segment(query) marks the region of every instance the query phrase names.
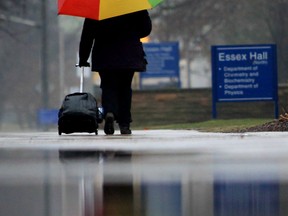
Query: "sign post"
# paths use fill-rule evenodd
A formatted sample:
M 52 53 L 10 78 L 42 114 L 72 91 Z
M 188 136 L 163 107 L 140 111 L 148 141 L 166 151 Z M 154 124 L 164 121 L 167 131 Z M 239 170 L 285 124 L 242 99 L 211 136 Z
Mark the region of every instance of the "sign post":
M 274 114 L 276 119 L 278 116 L 278 92 L 277 69 L 277 60 L 276 45 L 242 45 L 238 46 L 212 46 L 212 78 L 213 98 L 212 117 L 217 118 L 216 102 L 255 101 L 274 101 L 275 105 Z

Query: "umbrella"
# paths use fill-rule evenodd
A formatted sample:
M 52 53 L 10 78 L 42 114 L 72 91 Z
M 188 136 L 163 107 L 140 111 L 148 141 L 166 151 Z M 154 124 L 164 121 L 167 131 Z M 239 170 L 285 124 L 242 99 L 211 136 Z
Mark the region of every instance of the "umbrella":
M 58 0 L 58 14 L 68 15 L 94 19 L 99 20 L 105 19 L 134 12 L 138 11 L 152 8 L 159 4 L 163 0 Z

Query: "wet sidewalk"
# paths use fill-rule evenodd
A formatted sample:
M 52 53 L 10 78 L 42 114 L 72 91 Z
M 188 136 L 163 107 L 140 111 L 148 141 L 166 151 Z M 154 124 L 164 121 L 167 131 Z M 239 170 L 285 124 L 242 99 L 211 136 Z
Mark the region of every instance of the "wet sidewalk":
M 286 152 L 288 149 L 288 132 L 266 132 L 244 133 L 214 133 L 200 132 L 192 130 L 135 130 L 131 136 L 127 135 L 120 135 L 118 130 L 113 136 L 107 136 L 100 130 L 98 135 L 83 133 L 64 135 L 59 136 L 56 132 L 15 133 L 0 133 L 0 149 L 43 149 L 53 150 L 62 149 L 111 150 L 119 150 L 143 152 L 176 153 L 188 152 L 192 153 L 198 152 L 209 153 L 235 153 L 239 151 L 238 153 L 258 151 L 262 153 L 275 153 L 279 151 L 279 154 Z

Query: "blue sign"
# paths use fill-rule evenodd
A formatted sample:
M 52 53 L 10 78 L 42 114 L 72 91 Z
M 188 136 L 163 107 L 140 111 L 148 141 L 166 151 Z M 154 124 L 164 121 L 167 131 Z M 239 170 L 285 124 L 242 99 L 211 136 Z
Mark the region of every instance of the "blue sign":
M 58 111 L 60 110 L 56 109 L 40 109 L 38 112 L 38 121 L 40 125 L 44 125 L 57 124 L 58 122 Z
M 277 66 L 276 45 L 241 45 L 239 46 L 212 46 L 212 71 L 213 93 L 213 117 L 216 118 L 216 102 L 254 101 L 274 101 L 278 104 Z M 278 115 L 278 107 L 275 106 L 275 116 Z
M 140 78 L 157 78 L 162 77 L 177 78 L 179 81 L 179 46 L 178 42 L 165 42 L 161 43 L 145 43 L 143 44 L 146 55 L 147 61 L 148 61 L 147 70 L 146 72 L 140 73 Z

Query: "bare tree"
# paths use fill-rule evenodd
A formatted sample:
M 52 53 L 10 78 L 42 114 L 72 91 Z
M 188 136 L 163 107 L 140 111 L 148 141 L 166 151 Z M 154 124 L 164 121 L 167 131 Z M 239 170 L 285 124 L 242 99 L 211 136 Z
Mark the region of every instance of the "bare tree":
M 21 127 L 35 125 L 37 117 L 37 110 L 41 107 L 40 98 L 41 94 L 40 67 L 41 61 L 40 57 L 41 49 L 41 26 L 40 11 L 41 2 L 33 0 L 10 0 L 1 3 L 0 8 L 0 38 L 1 38 L 0 42 L 1 46 L 0 55 L 2 62 L 0 73 L 0 80 L 1 114 L 13 113 L 14 119 L 15 117 Z
M 273 40 L 277 44 L 278 52 L 279 79 L 280 84 L 281 83 L 286 83 L 287 85 L 288 79 L 287 69 L 288 67 L 288 52 L 287 48 L 288 44 L 288 19 L 286 15 L 287 15 L 288 11 L 288 1 L 284 0 L 276 0 L 272 2 L 268 0 L 266 0 L 265 3 L 265 16 L 262 18 L 264 19 L 270 34 Z
M 249 44 L 276 43 L 278 48 L 279 70 L 279 83 L 287 82 L 288 78 L 286 70 L 287 66 L 288 52 L 286 48 L 288 44 L 287 39 L 288 18 L 285 16 L 288 11 L 287 0 L 278 0 L 274 1 L 264 0 L 244 0 L 240 1 L 234 0 L 206 0 L 202 1 L 192 0 L 171 0 L 166 2 L 151 12 L 154 19 L 154 28 L 152 38 L 161 41 L 180 41 L 181 53 L 182 57 L 190 61 L 199 55 L 208 58 L 210 57 L 210 49 L 211 45 L 224 44 Z

